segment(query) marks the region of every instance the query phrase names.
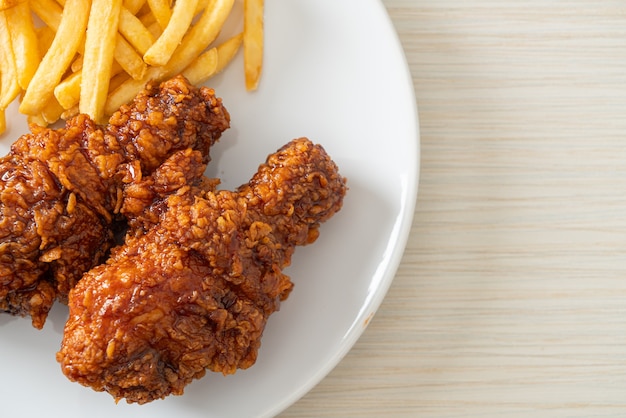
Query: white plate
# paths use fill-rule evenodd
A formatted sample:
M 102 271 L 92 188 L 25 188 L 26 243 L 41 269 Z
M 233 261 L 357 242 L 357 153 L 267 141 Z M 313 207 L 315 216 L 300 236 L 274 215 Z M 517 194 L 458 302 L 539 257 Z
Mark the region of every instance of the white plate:
M 385 295 L 399 263 L 409 231 L 416 198 L 419 166 L 419 139 L 416 108 L 412 85 L 400 44 L 384 8 L 378 0 L 266 0 L 266 61 L 260 89 L 253 94 L 245 92 L 240 55 L 232 67 L 212 83 L 232 115 L 232 127 L 213 151 L 209 174 L 223 178 L 223 187 L 232 188 L 247 180 L 266 156 L 294 137 L 306 136 L 323 145 L 338 164 L 350 187 L 343 210 L 321 228 L 321 236 L 315 244 L 298 249 L 288 271 L 296 285 L 293 293 L 268 323 L 256 366 L 228 377 L 212 373 L 188 386 L 184 395 L 141 406 L 115 402 L 107 393 L 97 393 L 65 379 L 55 358 L 67 312 L 65 306 L 55 306 L 43 331 L 32 329 L 29 320 L 0 315 L 0 395 L 2 416 L 125 417 L 227 417 L 272 416 L 284 410 L 318 383 L 347 353 L 364 330 Z M 6 153 L 14 137 L 26 131 L 24 120 L 12 107 L 8 116 L 12 131 L 0 140 L 1 154 Z

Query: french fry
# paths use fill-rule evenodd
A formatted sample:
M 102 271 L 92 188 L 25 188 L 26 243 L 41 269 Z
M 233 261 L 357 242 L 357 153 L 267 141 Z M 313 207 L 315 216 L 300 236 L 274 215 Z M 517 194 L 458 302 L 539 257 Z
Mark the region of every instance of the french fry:
M 58 30 L 61 20 L 63 9 L 58 3 L 53 0 L 29 0 L 30 6 L 36 15 L 49 27 L 55 32 Z
M 189 66 L 181 73 L 188 79 L 191 84 L 199 84 L 207 80 L 216 73 L 218 65 L 218 47 L 213 47 L 201 55 Z
M 147 64 L 144 63 L 141 56 L 136 51 L 123 37 L 118 34 L 115 40 L 114 61 L 113 66 L 122 69 L 137 79 L 140 79 L 144 76 L 147 69 Z M 81 70 L 83 65 L 83 56 L 79 55 L 72 63 L 70 68 L 73 73 Z
M 78 115 L 79 111 L 78 105 L 75 106 L 63 112 L 61 116 L 62 119 L 67 120 L 77 115 Z
M 88 115 L 96 122 L 101 122 L 104 115 L 104 105 L 108 92 L 114 55 L 116 48 L 116 39 L 120 13 L 122 5 L 122 0 L 93 0 L 87 27 L 87 34 L 85 42 L 85 52 L 83 62 L 81 87 L 79 107 L 79 112 Z
M 148 67 L 139 54 L 135 50 L 122 36 L 118 34 L 115 39 L 115 46 L 114 55 L 115 59 L 124 70 L 135 79 L 143 79 L 146 73 Z
M 155 38 L 147 28 L 143 24 L 140 19 L 135 16 L 130 10 L 125 7 L 123 7 L 120 14 L 119 23 L 119 32 L 137 51 L 143 55 L 155 42 Z
M 80 55 L 76 57 L 76 59 L 71 63 L 70 68 L 70 70 L 74 73 L 79 72 L 82 70 L 83 64 L 83 57 L 84 56 Z
M 182 71 L 214 41 L 219 34 L 234 5 L 234 0 L 214 0 L 211 7 L 206 9 L 196 24 L 190 29 L 173 55 L 167 67 L 166 76 L 172 76 Z
M 244 67 L 246 87 L 248 91 L 257 90 L 262 69 L 263 62 L 264 40 L 264 17 L 264 0 L 244 0 L 244 27 L 243 38 L 244 60 Z
M 62 107 L 67 110 L 78 105 L 80 98 L 81 85 L 82 79 L 81 67 L 68 76 L 57 85 L 54 90 L 54 96 Z M 114 62 L 111 71 L 111 80 L 109 84 L 109 90 L 117 87 L 121 83 L 118 81 L 116 85 L 114 81 L 119 74 L 123 75 L 125 81 L 128 77 L 128 75 L 117 62 Z
M 30 8 L 28 2 L 21 2 L 5 11 L 11 37 L 11 42 L 14 53 L 18 82 L 20 87 L 25 90 L 37 69 L 41 57 L 39 51 L 37 36 L 34 27 Z
M 78 104 L 80 99 L 81 84 L 82 80 L 82 75 L 80 69 L 67 77 L 54 88 L 54 95 L 58 102 L 64 109 L 68 109 Z
M 133 46 L 122 36 L 118 35 L 116 38 L 114 57 L 116 62 L 120 64 L 122 68 L 134 78 L 139 79 L 143 77 L 147 68 L 147 64 L 144 63 L 142 57 L 138 54 Z M 81 55 L 84 51 L 84 45 L 81 45 L 78 51 Z M 66 0 L 56 0 L 64 5 Z M 51 1 L 49 0 L 30 0 L 33 1 Z
M 124 7 L 134 15 L 136 15 L 141 9 L 144 5 L 146 1 L 147 0 L 124 0 Z
M 123 83 L 130 79 L 130 77 L 126 72 L 122 71 L 120 71 L 120 72 L 113 76 L 111 79 L 109 86 L 109 93 L 115 90 L 116 89 Z
M 27 119 L 28 125 L 33 125 L 33 124 L 41 126 L 46 126 L 46 123 L 44 118 L 41 114 L 33 115 L 27 115 Z
M 215 72 L 217 74 L 221 72 L 225 69 L 235 56 L 239 50 L 242 44 L 243 40 L 243 32 L 229 39 L 216 47 L 218 56 L 218 60 L 217 65 Z
M 53 96 L 43 109 L 41 115 L 46 125 L 52 124 L 58 121 L 65 110 Z
M 53 41 L 56 34 L 54 30 L 47 26 L 44 26 L 36 30 L 38 42 L 39 57 L 44 57 L 46 53 L 50 47 Z
M 26 0 L 0 0 L 0 10 L 6 10 L 14 7 L 22 3 L 26 2 Z
M 89 16 L 90 0 L 67 0 L 59 28 L 50 48 L 41 61 L 25 93 L 19 108 L 20 112 L 29 115 L 37 115 L 54 94 L 54 89 L 69 66 L 80 45 L 87 26 L 87 20 Z
M 201 55 L 181 73 L 193 84 L 199 84 L 204 82 L 224 70 L 233 59 L 239 50 L 242 44 L 243 34 L 241 33 L 208 50 Z
M 57 32 L 50 48 L 43 58 L 26 91 L 19 108 L 21 113 L 34 115 L 40 112 L 45 104 L 53 95 L 54 89 L 69 66 L 82 41 L 89 15 L 90 5 L 90 0 L 67 0 Z
M 161 34 L 162 30 L 155 17 L 153 13 L 152 12 L 148 12 L 148 13 L 141 15 L 137 15 L 137 16 L 144 26 L 148 28 L 153 34 L 156 33 Z M 152 25 L 155 24 L 158 28 L 158 30 L 152 29 L 150 29 L 151 25 Z M 158 37 L 157 35 L 155 38 Z
M 172 13 L 170 7 L 170 0 L 147 0 L 147 3 L 154 16 L 162 29 L 164 30 L 168 24 Z
M 1 134 L 5 133 L 7 128 L 6 121 L 6 112 L 4 109 L 0 109 L 0 134 Z
M 200 14 L 209 4 L 210 0 L 199 0 L 196 7 L 194 14 L 194 16 Z
M 6 109 L 11 102 L 19 95 L 20 90 L 16 65 L 12 47 L 8 24 L 5 11 L 0 11 L 0 63 L 4 63 L 0 76 L 0 109 Z
M 158 23 L 159 22 L 153 21 L 154 22 L 150 23 L 146 26 L 149 31 L 156 40 L 162 33 L 162 31 Z M 146 21 L 150 21 L 147 18 Z
M 168 62 L 177 46 L 178 46 L 191 24 L 199 0 L 177 0 L 172 11 L 169 21 L 162 34 L 144 55 L 143 59 L 147 64 L 155 66 L 163 66 Z

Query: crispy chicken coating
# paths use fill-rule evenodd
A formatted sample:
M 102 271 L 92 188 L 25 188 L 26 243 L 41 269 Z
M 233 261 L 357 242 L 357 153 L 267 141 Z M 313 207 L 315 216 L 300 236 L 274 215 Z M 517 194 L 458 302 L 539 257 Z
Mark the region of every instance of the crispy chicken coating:
M 203 165 L 209 161 L 209 148 L 229 125 L 229 115 L 211 89 L 192 87 L 183 77 L 177 77 L 160 85 L 151 84 L 129 105 L 123 107 L 110 118 L 108 125 L 100 127 L 83 114 L 69 120 L 63 129 L 53 130 L 31 125 L 31 133 L 20 137 L 13 145 L 9 154 L 0 160 L 0 312 L 32 317 L 33 327 L 42 328 L 47 314 L 55 300 L 66 301 L 68 292 L 86 271 L 103 261 L 112 245 L 117 222 L 125 217 L 133 221 L 143 210 L 133 188 L 154 174 L 162 163 L 177 152 L 190 148 L 199 151 Z M 147 204 L 159 198 L 159 189 L 154 192 Z
M 255 364 L 266 321 L 293 289 L 292 281 L 282 271 L 290 262 L 295 246 L 309 244 L 317 239 L 319 226 L 341 208 L 346 189 L 345 179 L 339 175 L 336 165 L 322 147 L 302 138 L 291 142 L 269 157 L 249 182 L 235 191 L 199 191 L 183 187 L 166 199 L 157 223 L 142 234 L 128 235 L 125 244 L 115 249 L 107 262 L 90 270 L 69 294 L 70 315 L 57 358 L 66 377 L 99 391 L 107 391 L 117 400 L 125 398 L 128 403 L 144 403 L 173 394 L 180 395 L 188 383 L 203 376 L 206 370 L 230 374 Z

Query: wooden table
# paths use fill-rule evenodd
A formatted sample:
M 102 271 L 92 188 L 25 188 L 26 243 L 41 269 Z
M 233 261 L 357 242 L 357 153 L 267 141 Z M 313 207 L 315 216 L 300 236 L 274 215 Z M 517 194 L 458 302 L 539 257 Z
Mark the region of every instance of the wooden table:
M 384 0 L 404 46 L 412 74 L 420 113 L 422 158 L 419 197 L 411 234 L 403 261 L 386 299 L 361 339 L 335 370 L 311 392 L 283 413 L 281 417 L 513 417 L 626 417 L 626 2 L 619 0 Z

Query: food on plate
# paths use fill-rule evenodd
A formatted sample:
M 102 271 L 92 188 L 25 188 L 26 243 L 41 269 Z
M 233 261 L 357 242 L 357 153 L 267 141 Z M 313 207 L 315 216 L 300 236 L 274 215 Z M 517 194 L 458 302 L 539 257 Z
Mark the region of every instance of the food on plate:
M 118 33 L 119 19 L 123 0 L 92 0 L 82 62 L 79 107 L 78 111 L 89 116 L 99 124 L 104 117 L 104 106 L 108 92 L 116 46 L 116 37 Z
M 198 5 L 198 0 L 176 0 L 163 30 L 163 32 L 143 55 L 144 61 L 148 64 L 154 66 L 162 66 L 168 63 L 178 45 L 190 26 L 195 13 L 196 8 Z M 165 2 L 165 10 L 169 11 L 169 4 Z M 201 0 L 206 4 L 208 0 Z
M 0 73 L 0 109 L 4 109 L 16 98 L 20 91 L 18 77 L 18 70 L 14 59 L 8 23 L 4 15 L 0 11 L 0 62 L 4 63 Z
M 86 114 L 69 119 L 64 129 L 54 130 L 32 125 L 32 133 L 24 135 L 14 143 L 9 154 L 0 160 L 0 310 L 11 314 L 31 317 L 33 326 L 41 328 L 55 299 L 65 301 L 68 293 L 85 271 L 104 261 L 108 250 L 112 246 L 117 220 L 125 218 L 132 221 L 142 213 L 141 200 L 137 195 L 137 187 L 160 175 L 159 167 L 176 154 L 190 148 L 199 152 L 201 164 L 208 164 L 210 147 L 229 126 L 229 114 L 211 89 L 193 87 L 181 76 L 159 84 L 151 83 L 128 105 L 122 106 L 110 119 L 107 126 L 98 126 Z M 171 178 L 167 185 L 155 188 L 155 193 L 168 193 L 180 186 L 181 179 Z
M 257 90 L 260 79 L 263 61 L 264 39 L 264 0 L 244 0 L 244 26 L 243 37 L 244 59 L 244 67 L 246 87 L 249 90 Z
M 82 44 L 89 16 L 90 0 L 67 0 L 66 8 L 58 26 L 53 40 L 25 91 L 19 107 L 20 112 L 29 115 L 36 115 L 42 112 L 44 108 L 54 97 L 54 89 L 60 81 Z
M 11 8 L 21 3 L 26 2 L 26 0 L 0 0 L 0 10 L 4 10 L 10 8 Z
M 321 147 L 302 137 L 291 142 L 269 157 L 250 181 L 234 191 L 203 189 L 194 184 L 181 188 L 160 201 L 152 227 L 146 222 L 143 232 L 128 234 L 124 244 L 115 248 L 107 262 L 89 270 L 69 295 L 70 314 L 57 358 L 67 378 L 99 391 L 108 391 L 116 400 L 125 399 L 130 403 L 145 403 L 173 394 L 179 395 L 192 380 L 202 377 L 207 370 L 228 374 L 254 365 L 266 322 L 292 290 L 292 281 L 282 271 L 290 262 L 295 246 L 312 243 L 318 236 L 318 228 L 341 208 L 346 189 L 345 179 L 341 177 L 335 164 Z
M 182 74 L 192 82 L 198 84 L 204 82 L 214 75 L 222 71 L 225 67 L 234 57 L 241 45 L 242 41 L 242 34 L 238 34 L 222 43 L 216 47 L 212 48 L 204 53 L 195 61 L 184 70 Z
M 127 103 L 150 81 L 162 81 L 182 73 L 196 75 L 198 80 L 205 81 L 225 68 L 232 61 L 241 44 L 245 49 L 244 70 L 247 89 L 255 90 L 261 73 L 263 49 L 263 1 L 246 1 L 242 4 L 244 33 L 225 36 L 226 41 L 217 40 L 219 33 L 231 31 L 236 25 L 227 25 L 228 17 L 241 15 L 233 12 L 239 5 L 233 0 L 60 0 L 0 0 L 0 121 L 10 103 L 16 99 L 20 100 L 19 111 L 28 116 L 30 122 L 45 126 L 82 113 L 101 124 L 123 104 Z M 34 24 L 33 16 L 39 18 L 43 27 Z M 203 70 L 202 64 L 207 61 L 212 65 Z M 0 122 L 0 133 L 7 128 Z
M 167 25 L 171 16 L 171 12 L 169 8 L 169 0 L 147 0 L 149 7 L 153 13 L 156 20 L 161 28 L 165 28 Z
M 17 73 L 17 82 L 22 89 L 26 89 L 36 70 L 40 57 L 37 35 L 30 14 L 30 9 L 27 1 L 23 1 L 7 9 L 5 12 L 7 24 L 11 40 L 11 46 L 14 53 L 14 60 Z

